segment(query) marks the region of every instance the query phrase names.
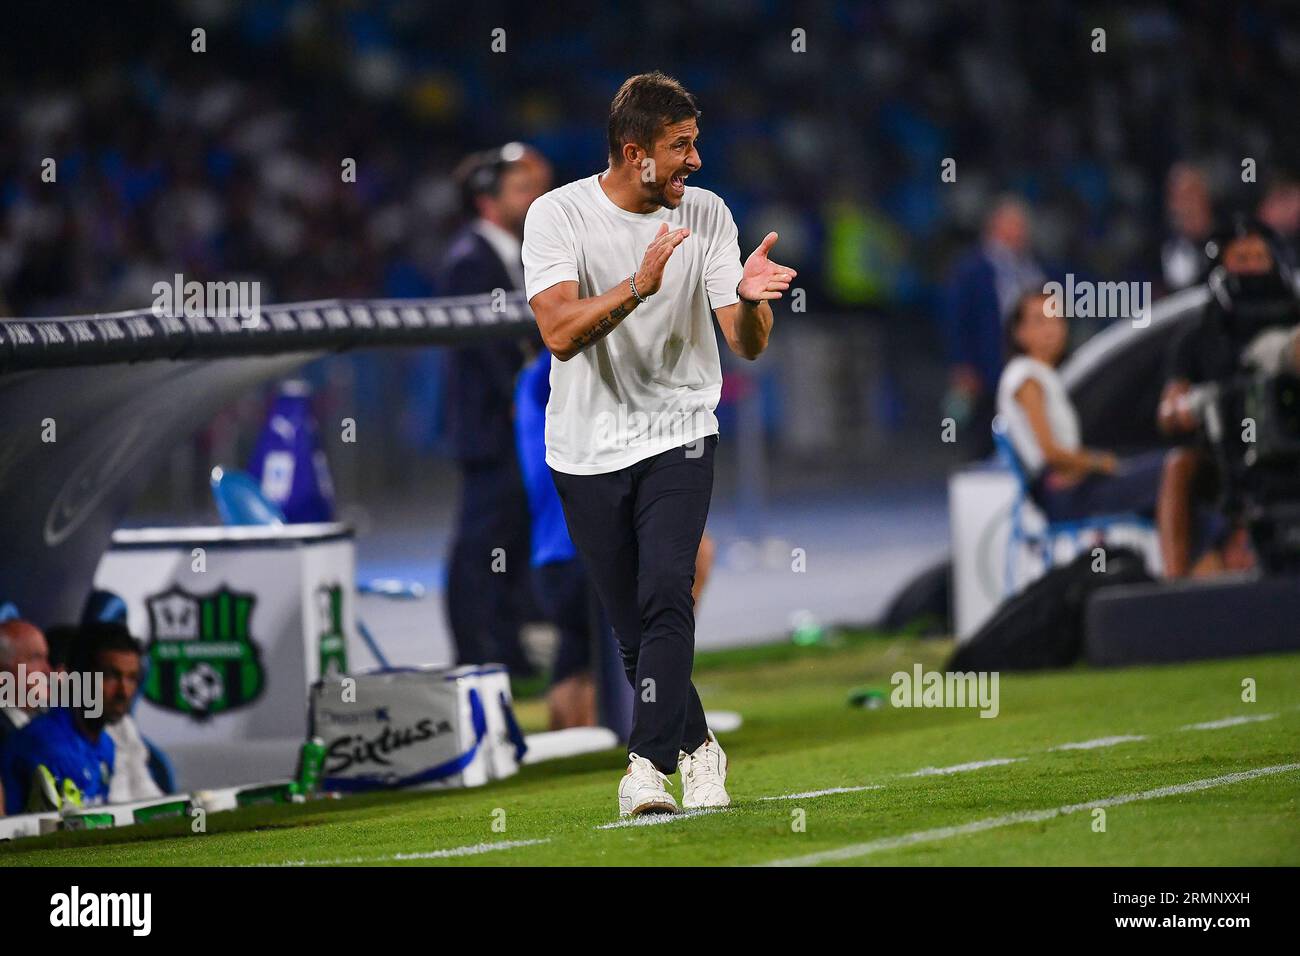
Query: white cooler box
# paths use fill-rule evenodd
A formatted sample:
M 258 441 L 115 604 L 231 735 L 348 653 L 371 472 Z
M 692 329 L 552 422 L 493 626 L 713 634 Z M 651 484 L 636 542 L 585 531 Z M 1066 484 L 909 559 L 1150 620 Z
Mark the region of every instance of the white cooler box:
M 345 700 L 343 678 L 325 678 L 312 686 L 309 736 L 320 738 L 326 748 L 320 786 L 324 791 L 351 792 L 409 787 L 472 787 L 515 774 L 527 747 L 514 715 L 508 673 L 502 665 L 377 670 L 350 676 L 356 683 L 354 701 Z

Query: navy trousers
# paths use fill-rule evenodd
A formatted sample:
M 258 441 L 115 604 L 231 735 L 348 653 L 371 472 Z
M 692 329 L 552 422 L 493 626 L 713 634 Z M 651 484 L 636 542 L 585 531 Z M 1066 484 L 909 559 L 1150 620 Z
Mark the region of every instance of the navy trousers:
M 690 678 L 694 652 L 694 604 L 692 594 L 696 557 L 707 519 L 713 484 L 713 460 L 718 439 L 716 434 L 686 446 L 666 451 L 617 471 L 594 475 L 573 475 L 552 471 L 571 535 L 617 637 L 624 670 L 634 690 L 634 711 L 628 751 L 648 759 L 666 774 L 676 770 L 679 750 L 691 753 L 708 738 L 704 710 Z
M 529 553 L 529 513 L 518 465 L 512 457 L 502 461 L 462 464 L 461 505 L 447 566 L 446 606 L 459 664 L 503 663 L 514 676 L 530 676 L 535 670 L 524 655 L 519 634 L 522 623 L 540 618 L 532 595 Z M 505 572 L 495 570 L 498 555 L 505 560 Z
M 1074 485 L 1059 489 L 1050 488 L 1041 476 L 1036 483 L 1036 501 L 1052 521 L 1058 521 L 1082 519 L 1094 515 L 1133 512 L 1150 516 L 1155 512 L 1165 455 L 1163 449 L 1121 459 L 1115 475 L 1090 474 Z

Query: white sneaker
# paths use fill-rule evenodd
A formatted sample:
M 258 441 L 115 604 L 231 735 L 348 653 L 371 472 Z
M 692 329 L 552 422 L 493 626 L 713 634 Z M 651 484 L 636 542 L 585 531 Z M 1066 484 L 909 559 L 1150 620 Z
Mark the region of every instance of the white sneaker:
M 682 805 L 684 809 L 709 808 L 722 808 L 730 805 L 730 799 L 725 787 L 727 768 L 727 757 L 711 730 L 705 742 L 691 754 L 679 753 L 679 769 L 681 773 L 683 798 Z
M 675 799 L 666 787 L 666 776 L 655 767 L 652 762 L 633 753 L 629 755 L 629 768 L 618 785 L 619 817 L 624 817 L 644 814 L 665 813 L 670 814 L 679 812 Z

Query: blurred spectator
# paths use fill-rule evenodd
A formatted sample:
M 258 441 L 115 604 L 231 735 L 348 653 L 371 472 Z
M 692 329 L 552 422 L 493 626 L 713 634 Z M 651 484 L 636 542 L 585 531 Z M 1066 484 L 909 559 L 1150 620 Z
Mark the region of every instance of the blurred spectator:
M 107 801 L 115 762 L 115 745 L 106 731 L 106 725 L 123 719 L 140 684 L 141 648 L 122 624 L 96 623 L 82 629 L 73 648 L 70 671 L 81 678 L 85 708 L 59 707 L 41 715 L 11 737 L 0 761 L 7 813 L 46 811 Z M 93 674 L 102 673 L 102 697 L 92 701 Z
M 1166 240 L 1161 251 L 1162 271 L 1166 290 L 1175 291 L 1202 282 L 1209 267 L 1204 247 L 1213 229 L 1214 217 L 1210 191 L 1205 173 L 1198 167 L 1189 163 L 1178 163 L 1171 168 L 1166 180 L 1166 211 L 1172 235 Z
M 829 296 L 837 305 L 863 307 L 879 311 L 894 307 L 897 303 L 898 288 L 904 266 L 901 230 L 888 218 L 870 206 L 851 201 L 839 200 L 829 204 L 825 211 L 825 262 L 823 271 Z
M 964 444 L 977 457 L 988 453 L 992 440 L 989 430 L 994 412 L 996 390 L 1004 361 L 1004 321 L 1022 295 L 1033 289 L 1041 290 L 1046 277 L 1031 252 L 1031 219 L 1027 205 L 1015 196 L 1002 197 L 986 217 L 982 240 L 957 261 L 948 280 L 947 305 L 950 371 L 949 393 L 944 413 L 955 419 Z
M 76 641 L 78 633 L 78 626 L 69 624 L 54 624 L 44 629 L 49 648 L 49 658 L 51 670 L 56 671 L 66 670 L 70 661 L 72 649 Z
M 552 356 L 543 349 L 520 373 L 515 392 L 515 436 L 530 514 L 530 560 L 536 599 L 546 618 L 555 626 L 558 636 L 547 697 L 550 730 L 598 724 L 596 685 L 593 679 L 593 651 L 601 641 L 607 654 L 617 655 L 616 641 L 568 532 L 558 492 L 545 461 L 544 427 L 546 406 L 550 393 L 549 378 Z M 625 734 L 630 727 L 631 702 L 608 725 Z
M 1196 321 L 1186 326 L 1170 346 L 1164 387 L 1158 409 L 1158 424 L 1162 432 L 1184 444 L 1172 453 L 1176 463 L 1174 478 L 1183 493 L 1195 500 L 1214 503 L 1221 495 L 1224 485 L 1201 419 L 1206 396 L 1201 386 L 1231 382 L 1238 373 L 1243 349 L 1261 330 L 1272 326 L 1293 327 L 1300 323 L 1300 312 L 1293 289 L 1285 282 L 1277 266 L 1274 236 L 1260 223 L 1238 216 L 1214 235 L 1211 245 L 1214 256 L 1210 282 L 1213 294 Z M 1193 528 L 1187 522 L 1174 529 L 1177 545 L 1171 556 L 1166 556 L 1166 576 L 1177 577 L 1245 567 L 1252 563 L 1244 530 L 1240 528 L 1206 543 L 1211 547 L 1194 566 Z
M 1286 174 L 1274 178 L 1270 181 L 1257 209 L 1257 218 L 1277 235 L 1279 257 L 1284 265 L 1292 269 L 1297 265 L 1297 242 L 1300 238 L 1300 183 Z
M 0 623 L 0 674 L 8 674 L 18 689 L 19 670 L 22 666 L 24 676 L 38 673 L 48 675 L 50 671 L 49 651 L 45 636 L 35 625 L 20 619 L 10 619 Z M 4 750 L 6 739 L 13 733 L 27 726 L 35 712 L 35 708 L 6 707 L 0 701 L 0 754 Z
M 447 399 L 454 453 L 461 470 L 461 501 L 447 569 L 447 610 L 460 664 L 502 662 L 518 677 L 535 671 L 522 650 L 519 628 L 534 615 L 527 562 L 529 533 L 528 509 L 515 448 L 512 415 L 514 384 L 524 360 L 524 342 L 495 339 L 454 349 L 448 356 Z M 469 224 L 457 234 L 442 265 L 438 286 L 441 294 L 453 296 L 523 288 L 521 249 L 524 219 L 530 204 L 551 187 L 550 166 L 539 153 L 516 142 L 468 157 L 456 171 Z
M 126 682 L 118 682 L 114 687 L 115 696 L 105 701 L 106 731 L 115 745 L 115 759 L 108 800 L 115 803 L 150 799 L 161 796 L 169 789 L 170 780 L 160 783 L 155 775 L 170 777 L 171 771 L 165 757 L 142 736 L 132 715 L 140 680 L 131 691 Z M 128 610 L 125 602 L 118 594 L 96 588 L 89 595 L 83 607 L 82 618 L 83 628 L 91 632 L 105 624 L 118 630 L 126 627 Z
M 1011 312 L 1005 337 L 1009 359 L 998 387 L 997 405 L 1017 458 L 1031 479 L 1030 494 L 1050 521 L 1071 521 L 1102 514 L 1136 513 L 1156 518 L 1163 555 L 1169 560 L 1174 530 L 1190 523 L 1186 513 L 1190 506 L 1185 488 L 1164 479 L 1167 468 L 1165 451 L 1156 450 L 1121 459 L 1111 452 L 1084 447 L 1077 412 L 1057 368 L 1066 353 L 1069 337 L 1068 321 L 1047 307 L 1048 297 L 1037 291 L 1025 294 Z
M 128 802 L 151 799 L 163 796 L 165 791 L 155 777 L 157 752 L 152 750 L 130 713 L 123 713 L 115 719 L 111 715 L 107 722 L 106 731 L 113 742 L 115 750 L 115 762 L 110 781 L 108 800 L 113 803 Z

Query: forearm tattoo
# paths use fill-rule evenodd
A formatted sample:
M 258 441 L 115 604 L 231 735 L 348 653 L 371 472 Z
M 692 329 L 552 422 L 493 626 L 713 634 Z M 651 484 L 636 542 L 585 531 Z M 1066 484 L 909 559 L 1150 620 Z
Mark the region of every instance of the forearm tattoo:
M 574 336 L 572 340 L 575 346 L 580 350 L 608 335 L 632 310 L 620 304 L 612 310 L 608 315 L 601 318 L 592 328 L 581 334 Z

